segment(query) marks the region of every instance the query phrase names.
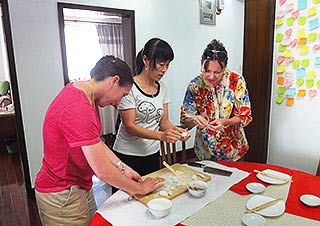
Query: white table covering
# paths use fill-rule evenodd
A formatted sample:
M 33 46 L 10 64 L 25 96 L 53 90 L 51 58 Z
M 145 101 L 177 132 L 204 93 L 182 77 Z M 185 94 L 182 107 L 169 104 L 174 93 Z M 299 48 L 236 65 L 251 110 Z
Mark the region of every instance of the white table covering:
M 211 180 L 209 183 L 209 187 L 205 196 L 201 198 L 193 198 L 189 193 L 185 193 L 172 200 L 173 205 L 171 209 L 170 214 L 163 218 L 157 219 L 153 218 L 146 206 L 136 200 L 128 201 L 129 195 L 122 191 L 118 191 L 112 196 L 96 211 L 104 218 L 114 226 L 124 226 L 128 225 L 133 226 L 152 226 L 175 225 L 181 222 L 193 214 L 197 212 L 206 205 L 220 196 L 228 190 L 232 186 L 248 176 L 250 174 L 235 168 L 231 168 L 209 161 L 201 161 L 206 164 L 206 165 L 228 170 L 233 171 L 233 174 L 229 177 L 210 174 Z M 190 167 L 200 172 L 202 169 L 194 167 Z

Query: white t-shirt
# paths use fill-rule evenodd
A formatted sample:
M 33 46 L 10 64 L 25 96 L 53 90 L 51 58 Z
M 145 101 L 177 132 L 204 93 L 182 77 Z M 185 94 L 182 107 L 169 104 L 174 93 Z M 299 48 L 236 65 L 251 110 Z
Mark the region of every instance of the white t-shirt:
M 163 114 L 163 105 L 170 102 L 170 98 L 168 93 L 167 88 L 163 82 L 159 81 L 157 93 L 152 95 L 144 93 L 135 82 L 132 88 L 127 96 L 123 97 L 118 107 L 119 110 L 132 109 L 136 109 L 135 121 L 136 125 L 139 125 L 147 129 L 155 131 L 159 130 L 159 126 L 161 118 Z M 160 142 L 158 140 L 154 140 L 142 138 L 128 133 L 121 122 L 119 128 L 116 140 L 114 144 L 113 149 L 118 152 L 123 154 L 137 156 L 145 156 L 153 154 L 160 150 L 159 146 Z

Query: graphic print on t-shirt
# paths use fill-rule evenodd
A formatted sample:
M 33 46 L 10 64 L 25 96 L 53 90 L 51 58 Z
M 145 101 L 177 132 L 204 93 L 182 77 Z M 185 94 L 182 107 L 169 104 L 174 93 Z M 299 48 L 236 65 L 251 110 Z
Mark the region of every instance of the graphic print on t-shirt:
M 162 108 L 156 109 L 156 108 L 152 103 L 147 101 L 143 101 L 143 102 L 139 104 L 137 110 L 145 116 L 141 122 L 149 124 L 154 120 L 159 123 L 163 112 L 163 110 Z

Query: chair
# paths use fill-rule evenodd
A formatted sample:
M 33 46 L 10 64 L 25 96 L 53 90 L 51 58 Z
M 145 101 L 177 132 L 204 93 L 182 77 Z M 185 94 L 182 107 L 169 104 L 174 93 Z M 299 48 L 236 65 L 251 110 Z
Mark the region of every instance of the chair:
M 180 152 L 178 152 L 181 153 L 181 157 L 180 158 L 180 154 L 177 155 L 176 147 L 176 143 L 168 143 L 161 141 L 160 142 L 160 147 L 161 153 L 160 160 L 160 164 L 162 168 L 164 167 L 162 163 L 164 161 L 165 161 L 170 165 L 179 162 L 183 163 L 186 162 L 186 142 L 184 141 L 181 142 L 181 146 L 182 148 Z

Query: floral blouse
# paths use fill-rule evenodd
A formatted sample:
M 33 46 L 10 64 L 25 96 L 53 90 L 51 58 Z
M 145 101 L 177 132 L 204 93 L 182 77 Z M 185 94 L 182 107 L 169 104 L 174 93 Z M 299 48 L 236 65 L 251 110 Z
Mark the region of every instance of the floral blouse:
M 251 111 L 251 107 L 248 90 L 243 76 L 227 69 L 221 81 L 214 89 L 206 84 L 202 74 L 193 79 L 188 85 L 181 110 L 180 123 L 183 125 L 186 118 L 196 115 L 201 115 L 209 121 L 215 120 L 217 118 L 231 118 L 234 116 L 238 116 L 241 120 L 240 125 L 224 127 L 221 131 L 213 131 L 206 128 L 201 129 L 198 126 L 196 131 L 194 148 L 197 156 L 200 160 L 210 160 L 215 161 L 219 160 L 226 161 L 236 161 L 243 157 L 249 148 L 243 127 L 247 126 L 252 120 Z

